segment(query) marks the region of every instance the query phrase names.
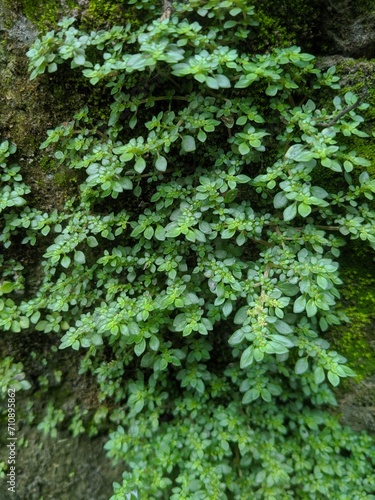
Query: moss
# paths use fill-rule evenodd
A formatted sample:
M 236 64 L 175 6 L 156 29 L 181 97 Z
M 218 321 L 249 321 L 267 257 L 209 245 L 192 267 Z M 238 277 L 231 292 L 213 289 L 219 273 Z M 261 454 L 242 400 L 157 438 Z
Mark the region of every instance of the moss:
M 145 13 L 139 10 L 140 5 L 129 5 L 128 0 L 90 0 L 87 8 L 82 12 L 81 27 L 84 30 L 90 31 L 93 29 L 104 29 L 116 25 L 123 25 L 130 21 L 134 25 L 138 25 L 142 24 L 147 20 L 144 18 Z M 155 1 L 155 7 L 160 9 L 161 2 Z
M 125 12 L 124 6 L 119 4 L 119 2 L 108 0 L 91 0 L 87 9 L 85 10 L 83 20 L 83 28 L 87 28 L 94 25 L 95 27 L 102 28 L 114 25 L 122 24 Z
M 261 0 L 253 2 L 256 13 L 256 19 L 259 23 L 258 33 L 256 34 L 258 50 L 266 49 L 276 47 L 290 46 L 294 44 L 301 45 L 304 50 L 312 50 L 314 44 L 314 40 L 319 30 L 319 23 L 320 10 L 323 2 L 320 0 L 314 0 L 310 2 L 306 2 L 303 0 Z
M 375 263 L 373 254 L 361 244 L 355 242 L 343 253 L 344 260 L 341 275 L 345 286 L 341 289 L 342 305 L 350 321 L 349 324 L 334 328 L 331 333 L 333 348 L 348 359 L 348 363 L 358 374 L 359 379 L 373 375 L 375 371 L 375 359 L 374 355 L 375 341 L 374 331 L 375 321 Z
M 65 3 L 58 0 L 18 0 L 15 7 L 24 14 L 38 29 L 42 34 L 56 27 L 58 20 L 63 16 L 68 14 L 70 10 L 76 8 L 77 4 L 75 0 L 67 0 Z M 6 0 L 9 4 L 11 0 Z

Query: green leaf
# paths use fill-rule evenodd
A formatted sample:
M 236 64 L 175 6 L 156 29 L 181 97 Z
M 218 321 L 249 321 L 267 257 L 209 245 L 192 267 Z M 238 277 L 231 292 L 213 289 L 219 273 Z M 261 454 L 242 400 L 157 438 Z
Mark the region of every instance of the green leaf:
M 69 256 L 65 255 L 62 259 L 61 261 L 61 265 L 65 268 L 68 268 L 71 262 L 71 260 Z
M 242 12 L 241 8 L 237 7 L 236 8 L 232 8 L 229 12 L 230 15 L 234 17 L 241 13 Z
M 304 203 L 300 203 L 298 206 L 298 213 L 303 217 L 307 217 L 311 212 L 311 206 Z
M 299 287 L 296 285 L 289 283 L 278 283 L 277 286 L 278 289 L 286 296 L 290 297 L 296 295 L 299 291 Z
M 232 346 L 239 345 L 245 338 L 245 332 L 240 328 L 232 334 L 230 338 L 228 339 L 228 343 Z
M 320 366 L 319 366 L 315 368 L 314 373 L 314 379 L 316 384 L 318 385 L 322 383 L 325 379 L 325 374 L 324 369 Z
M 275 85 L 269 85 L 266 90 L 266 94 L 270 96 L 275 96 L 277 93 L 279 89 L 279 87 Z
M 273 202 L 275 208 L 278 209 L 283 207 L 287 204 L 288 200 L 283 192 L 280 192 L 275 195 Z
M 295 373 L 300 375 L 301 374 L 305 373 L 308 369 L 309 367 L 308 361 L 306 357 L 302 358 L 301 358 L 296 362 L 295 369 Z
M 254 349 L 253 346 L 248 346 L 250 347 L 247 347 L 243 353 L 242 353 L 240 361 L 240 368 L 243 369 L 251 365 L 253 361 L 253 354 Z
M 296 145 L 291 146 L 288 150 L 285 155 L 286 158 L 289 159 L 293 160 L 297 162 L 307 162 L 313 159 L 314 158 L 314 154 L 310 150 L 306 150 L 304 146 L 300 144 L 296 144 Z
M 283 213 L 283 217 L 285 221 L 289 221 L 295 218 L 297 214 L 297 207 L 295 201 L 293 204 L 288 206 L 284 211 Z
M 222 74 L 219 74 L 215 76 L 215 79 L 218 84 L 219 87 L 222 88 L 230 88 L 231 86 L 230 80 L 226 76 Z
M 242 399 L 242 404 L 247 404 L 259 398 L 260 394 L 260 390 L 257 388 L 252 388 L 245 393 Z
M 78 250 L 79 251 L 75 251 L 74 256 L 74 261 L 80 264 L 85 264 L 86 260 L 85 256 L 83 252 Z
M 221 237 L 224 239 L 228 239 L 231 238 L 235 234 L 235 230 L 233 229 L 226 229 L 221 233 Z
M 224 305 L 222 309 L 222 310 L 224 317 L 228 317 L 231 313 L 233 309 L 232 302 L 230 301 L 226 301 Z
M 166 234 L 167 237 L 172 237 L 174 238 L 180 235 L 181 233 L 181 228 L 178 226 L 174 226 L 167 229 Z
M 195 151 L 196 147 L 194 137 L 193 137 L 189 135 L 185 135 L 182 139 L 182 143 L 181 144 L 182 150 L 186 152 L 190 152 Z
M 153 334 L 150 338 L 149 343 L 150 349 L 154 351 L 158 351 L 160 344 L 160 342 L 158 338 L 154 335 Z
M 165 172 L 167 167 L 167 161 L 164 156 L 159 155 L 156 160 L 155 163 L 155 167 L 158 171 Z
M 137 117 L 136 112 L 131 118 L 129 121 L 129 126 L 131 129 L 135 129 L 134 128 L 137 123 Z
M 265 402 L 270 402 L 272 400 L 272 396 L 268 389 L 263 387 L 264 388 L 261 388 L 260 394 L 262 398 Z
M 79 350 L 80 344 L 79 340 L 75 340 L 72 344 L 72 349 L 77 350 Z
M 94 248 L 94 247 L 98 246 L 98 242 L 96 238 L 93 236 L 89 236 L 86 241 L 87 241 L 87 243 L 90 248 Z
M 327 376 L 330 383 L 335 387 L 339 385 L 340 381 L 340 377 L 335 373 L 329 370 L 327 373 Z
M 140 342 L 134 346 L 134 350 L 135 354 L 139 357 L 141 355 L 142 355 L 146 348 L 146 343 L 145 339 L 142 339 L 141 342 Z
M 247 240 L 247 239 L 244 233 L 242 231 L 236 238 L 236 242 L 238 246 L 240 246 L 244 245 Z
M 293 310 L 294 313 L 300 313 L 304 311 L 306 307 L 306 298 L 302 295 L 299 297 L 298 297 L 294 303 Z
M 155 238 L 160 241 L 164 241 L 165 239 L 165 230 L 161 225 L 157 225 L 155 232 Z
M 48 72 L 51 73 L 56 72 L 57 70 L 57 64 L 53 62 L 54 63 L 49 64 L 48 67 Z
M 293 332 L 293 329 L 285 322 L 281 320 L 277 320 L 274 324 L 275 327 L 278 332 L 285 335 L 285 334 L 289 334 Z
M 246 115 L 241 115 L 243 116 L 238 117 L 236 121 L 236 124 L 241 126 L 245 125 L 248 119 Z
M 151 240 L 154 234 L 154 229 L 150 226 L 149 226 L 145 229 L 144 234 L 144 236 L 146 239 Z
M 233 320 L 235 324 L 243 324 L 248 317 L 248 314 L 249 306 L 243 306 L 243 307 L 239 309 L 235 315 L 234 320 Z
M 203 143 L 205 142 L 207 138 L 207 134 L 201 129 L 200 129 L 197 135 L 198 140 Z
M 146 167 L 146 163 L 144 159 L 142 157 L 138 157 L 135 163 L 135 164 L 134 168 L 136 172 L 140 174 L 144 171 Z
M 306 312 L 308 317 L 312 317 L 316 315 L 317 313 L 317 307 L 314 300 L 312 299 L 311 299 L 307 302 L 306 307 Z
M 226 194 L 224 200 L 225 203 L 232 203 L 237 196 L 238 194 L 238 189 L 230 189 Z
M 85 56 L 82 54 L 77 54 L 74 58 L 73 60 L 76 65 L 84 65 L 86 61 Z
M 250 151 L 250 149 L 247 143 L 243 142 L 239 145 L 239 152 L 243 155 L 245 155 L 249 153 Z
M 14 288 L 14 283 L 9 281 L 4 281 L 0 287 L 0 293 L 5 294 L 10 293 Z

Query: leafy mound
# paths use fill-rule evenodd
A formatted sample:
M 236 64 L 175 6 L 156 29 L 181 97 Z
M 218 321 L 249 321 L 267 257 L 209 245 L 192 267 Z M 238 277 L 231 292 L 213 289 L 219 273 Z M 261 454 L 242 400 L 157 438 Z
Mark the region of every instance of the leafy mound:
M 367 108 L 350 92 L 335 98 L 333 91 L 339 89 L 334 67 L 323 73 L 314 66 L 314 57 L 293 46 L 262 54 L 248 54 L 248 40 L 254 20 L 254 9 L 244 1 L 201 2 L 178 3 L 172 14 L 167 1 L 162 18 L 133 29 L 130 24 L 87 34 L 74 27 L 74 19 L 63 19 L 60 31 L 45 34 L 29 49 L 31 79 L 70 61 L 71 69 L 80 69 L 92 85 L 102 85 L 110 104 L 105 120 L 85 107 L 68 123 L 49 131 L 41 147 L 65 166 L 79 171 L 79 195 L 67 201 L 65 211 L 48 214 L 24 205 L 28 191 L 14 165 L 8 168 L 4 158 L 15 151 L 9 143 L 2 143 L 4 231 L 1 237 L 6 248 L 23 237 L 22 244 L 43 246 L 43 280 L 38 290 L 23 300 L 12 294 L 26 286 L 20 272 L 15 280 L 2 282 L 2 294 L 9 294 L 0 311 L 0 326 L 16 332 L 34 325 L 37 330 L 56 333 L 61 339 L 60 347 L 87 350 L 81 369 L 97 375 L 101 401 L 111 402 L 110 422 L 116 427 L 105 446 L 111 459 L 126 463 L 122 486 L 115 483 L 113 499 L 122 499 L 133 489 L 148 498 L 196 499 L 245 498 L 375 498 L 370 439 L 342 428 L 321 406 L 336 403 L 329 385 L 337 386 L 341 378 L 355 375 L 341 355 L 330 349 L 323 333 L 346 318 L 335 307 L 338 297 L 340 249 L 351 237 L 375 245 L 373 198 L 375 183 L 364 170 L 368 161 L 345 147 L 345 139 L 353 134 L 362 138 L 360 111 Z M 332 93 L 332 106 L 321 110 L 316 103 L 322 90 Z

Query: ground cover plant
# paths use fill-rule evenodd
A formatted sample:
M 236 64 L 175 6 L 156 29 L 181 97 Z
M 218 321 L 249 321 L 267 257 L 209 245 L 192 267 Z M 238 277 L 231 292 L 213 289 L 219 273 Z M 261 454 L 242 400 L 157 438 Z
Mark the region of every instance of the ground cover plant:
M 76 184 L 63 209 L 45 213 L 29 201 L 30 189 L 22 179 L 19 165 L 11 161 L 17 147 L 7 140 L 0 146 L 3 242 L 0 326 L 16 333 L 32 328 L 60 338 L 60 348 L 83 351 L 81 370 L 96 376 L 100 400 L 112 427 L 106 447 L 110 459 L 124 464 L 123 483 L 115 483 L 112 500 L 122 499 L 133 490 L 142 498 L 201 499 L 249 498 L 270 499 L 366 499 L 375 498 L 374 455 L 371 438 L 342 427 L 325 408 L 336 403 L 331 387 L 354 374 L 338 352 L 331 350 L 325 336 L 330 327 L 346 320 L 336 305 L 340 295 L 340 250 L 351 238 L 375 248 L 373 195 L 375 182 L 366 171 L 369 162 L 347 146 L 350 136 L 365 137 L 361 112 L 367 108 L 352 92 L 341 93 L 334 67 L 325 72 L 318 69 L 313 56 L 294 46 L 257 53 L 252 31 L 257 25 L 256 11 L 245 1 L 202 2 L 194 0 L 172 6 L 166 1 L 160 18 L 149 2 L 128 2 L 143 10 L 144 24 L 133 23 L 88 33 L 75 26 L 74 18 L 64 19 L 56 30 L 39 37 L 28 52 L 31 79 L 59 71 L 80 71 L 91 85 L 102 90 L 101 111 L 84 107 L 68 122 L 48 130 L 41 148 L 63 168 L 76 171 Z M 36 291 L 29 288 L 21 264 L 11 259 L 13 245 L 36 246 L 41 252 L 42 279 Z M 84 430 L 78 408 L 73 429 Z

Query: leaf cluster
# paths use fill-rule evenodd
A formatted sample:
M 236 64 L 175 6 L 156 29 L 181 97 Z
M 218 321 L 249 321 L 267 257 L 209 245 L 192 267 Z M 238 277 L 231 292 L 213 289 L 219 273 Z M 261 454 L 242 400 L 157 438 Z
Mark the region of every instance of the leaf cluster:
M 29 51 L 31 78 L 55 70 L 66 60 L 95 86 L 100 80 L 112 100 L 105 119 L 96 122 L 87 107 L 79 111 L 68 124 L 49 130 L 41 147 L 65 166 L 83 173 L 78 196 L 68 201 L 64 210 L 48 214 L 29 207 L 15 211 L 24 201 L 12 205 L 5 216 L 4 237 L 9 247 L 18 233 L 24 234 L 23 245 L 44 244 L 42 284 L 33 296 L 23 300 L 15 296 L 16 283 L 3 282 L 2 293 L 10 295 L 0 309 L 0 327 L 17 332 L 30 327 L 59 336 L 61 349 L 87 350 L 81 372 L 90 371 L 98 378 L 100 401 L 113 401 L 117 407 L 108 418 L 117 426 L 106 446 L 110 458 L 129 464 L 121 485 L 115 483 L 113 499 L 123 498 L 132 490 L 146 492 L 148 498 L 242 498 L 251 491 L 253 498 L 370 498 L 373 490 L 369 441 L 344 429 L 318 407 L 336 402 L 330 386 L 337 386 L 342 378 L 355 375 L 341 355 L 330 349 L 324 333 L 347 318 L 338 310 L 340 248 L 350 239 L 358 239 L 375 248 L 374 199 L 375 181 L 363 170 L 369 162 L 346 147 L 346 138 L 355 135 L 365 138 L 360 111 L 366 108 L 352 93 L 334 97 L 328 109 L 317 107 L 320 89 L 339 90 L 334 67 L 323 73 L 314 65 L 314 57 L 293 46 L 262 54 L 247 54 L 244 41 L 254 23 L 254 9 L 244 1 L 200 2 L 177 3 L 173 17 L 137 27 L 117 25 L 108 31 L 85 33 L 73 27 L 74 19 L 62 20 L 58 33 L 51 32 L 36 41 Z M 318 178 L 327 169 L 338 175 L 335 189 Z M 7 167 L 8 185 L 22 180 Z M 79 434 L 82 423 L 77 414 L 72 428 Z M 51 410 L 47 420 L 57 424 L 59 416 Z M 9 144 L 3 143 L 4 156 L 10 153 Z

